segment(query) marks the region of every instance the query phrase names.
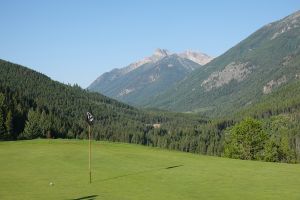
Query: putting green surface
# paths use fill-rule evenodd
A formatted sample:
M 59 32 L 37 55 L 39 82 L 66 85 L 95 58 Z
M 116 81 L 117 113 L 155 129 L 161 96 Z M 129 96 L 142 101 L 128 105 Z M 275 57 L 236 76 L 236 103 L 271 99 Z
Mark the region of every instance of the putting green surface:
M 245 161 L 198 155 L 128 144 L 101 142 L 93 142 L 92 153 L 92 184 L 89 184 L 88 167 L 88 141 L 72 140 L 33 140 L 31 141 L 0 142 L 0 199 L 75 199 L 82 200 L 86 199 L 125 200 L 159 199 L 166 200 L 176 199 L 180 200 L 197 199 L 244 199 L 300 199 L 300 164 L 287 164 Z

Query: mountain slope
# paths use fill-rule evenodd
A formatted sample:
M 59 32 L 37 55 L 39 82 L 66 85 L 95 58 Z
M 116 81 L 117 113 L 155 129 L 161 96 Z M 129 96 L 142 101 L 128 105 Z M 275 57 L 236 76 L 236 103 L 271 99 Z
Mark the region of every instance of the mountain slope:
M 224 115 L 238 108 L 242 108 L 256 103 L 264 96 L 269 95 L 282 86 L 299 80 L 300 74 L 300 11 L 299 11 L 283 19 L 269 24 L 263 27 L 254 33 L 234 47 L 204 66 L 196 70 L 184 80 L 169 90 L 165 93 L 150 99 L 144 105 L 151 107 L 156 107 L 164 109 L 180 111 L 207 112 L 209 115 L 218 114 Z
M 116 132 L 121 129 L 125 130 L 123 134 L 136 131 L 138 126 L 143 127 L 143 123 L 139 119 L 144 113 L 130 106 L 96 93 L 91 93 L 84 90 L 77 86 L 65 85 L 52 80 L 48 77 L 25 67 L 1 60 L 0 61 L 0 96 L 4 96 L 7 103 L 6 107 L 0 104 L 0 110 L 4 111 L 4 116 L 8 113 L 4 110 L 11 110 L 14 116 L 17 113 L 21 113 L 21 119 L 17 119 L 15 124 L 24 124 L 29 117 L 28 113 L 32 110 L 33 115 L 39 117 L 44 116 L 51 125 L 47 129 L 49 132 L 50 137 L 85 137 L 86 124 L 84 121 L 86 111 L 91 110 L 94 114 L 97 121 L 94 127 L 100 134 L 100 128 L 104 136 L 106 131 L 110 129 Z M 18 134 L 23 132 L 21 127 Z M 107 127 L 108 123 L 112 127 Z M 46 135 L 41 135 L 41 137 L 46 137 Z
M 204 54 L 196 53 L 189 51 L 179 54 L 172 54 L 165 50 L 157 49 L 152 56 L 131 64 L 125 68 L 115 69 L 110 72 L 106 73 L 101 76 L 87 88 L 92 91 L 96 91 L 118 100 L 136 105 L 140 105 L 144 103 L 145 100 L 167 90 L 177 82 L 183 80 L 190 72 L 202 66 L 198 63 L 204 64 L 210 61 L 212 58 Z

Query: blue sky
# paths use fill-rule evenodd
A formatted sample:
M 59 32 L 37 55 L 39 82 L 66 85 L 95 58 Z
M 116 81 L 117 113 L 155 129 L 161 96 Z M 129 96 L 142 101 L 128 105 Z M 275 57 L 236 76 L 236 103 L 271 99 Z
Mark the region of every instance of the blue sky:
M 218 56 L 245 38 L 263 25 L 282 18 L 300 9 L 300 0 L 250 0 L 246 1 L 236 0 L 209 0 L 205 1 L 197 0 L 108 0 L 48 0 L 28 0 L 24 1 L 16 0 L 0 0 L 0 22 L 1 26 L 0 39 L 0 58 L 6 60 L 27 66 L 45 74 L 58 81 L 72 84 L 76 83 L 85 88 L 101 74 L 114 68 L 125 66 L 130 63 L 152 54 L 156 48 L 165 48 L 173 52 L 179 52 L 189 49 L 203 52 L 213 56 Z

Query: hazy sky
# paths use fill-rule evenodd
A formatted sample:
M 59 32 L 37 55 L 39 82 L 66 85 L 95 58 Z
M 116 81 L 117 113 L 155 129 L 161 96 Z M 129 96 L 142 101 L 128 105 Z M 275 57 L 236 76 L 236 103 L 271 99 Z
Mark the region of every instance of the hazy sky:
M 66 83 L 77 83 L 84 88 L 103 73 L 117 67 L 122 67 L 142 58 L 151 55 L 156 48 L 165 48 L 173 52 L 179 52 L 189 49 L 203 52 L 213 56 L 218 56 L 245 38 L 263 25 L 282 18 L 300 9 L 300 0 L 294 0 L 206 0 L 135 0 L 99 0 L 95 1 L 89 0 L 25 0 L 0 0 L 0 59 L 6 60 L 27 66 L 49 76 L 53 79 Z

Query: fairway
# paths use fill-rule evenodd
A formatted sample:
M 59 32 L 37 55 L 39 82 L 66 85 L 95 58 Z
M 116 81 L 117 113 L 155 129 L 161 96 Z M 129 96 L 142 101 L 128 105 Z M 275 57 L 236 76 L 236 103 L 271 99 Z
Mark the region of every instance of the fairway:
M 186 200 L 191 199 L 295 199 L 300 199 L 300 164 L 286 164 L 236 160 L 230 159 L 198 155 L 122 143 L 93 142 L 92 165 L 92 184 L 89 184 L 88 167 L 88 141 L 76 140 L 33 140 L 29 141 L 0 142 L 0 199 L 98 199 L 113 200 L 170 199 Z

